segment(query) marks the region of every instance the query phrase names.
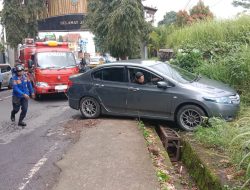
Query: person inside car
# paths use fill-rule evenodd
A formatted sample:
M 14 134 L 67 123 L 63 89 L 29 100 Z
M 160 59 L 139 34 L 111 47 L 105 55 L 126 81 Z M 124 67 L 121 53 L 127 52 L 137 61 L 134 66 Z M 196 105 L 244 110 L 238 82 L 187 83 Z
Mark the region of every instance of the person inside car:
M 138 72 L 135 74 L 135 78 L 134 83 L 139 84 L 145 84 L 144 74 L 142 72 Z
M 138 72 L 135 74 L 135 78 L 134 83 L 139 84 L 147 84 L 145 83 L 149 84 L 156 85 L 158 81 L 162 80 L 161 79 L 157 77 L 155 77 L 150 80 L 148 81 L 150 82 L 146 82 L 144 74 L 142 72 Z

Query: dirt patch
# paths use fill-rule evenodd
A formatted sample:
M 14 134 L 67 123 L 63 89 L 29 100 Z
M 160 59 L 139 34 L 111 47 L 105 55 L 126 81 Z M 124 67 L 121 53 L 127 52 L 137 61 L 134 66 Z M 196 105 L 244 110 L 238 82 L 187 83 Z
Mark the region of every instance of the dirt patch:
M 72 141 L 74 143 L 78 141 L 80 137 L 81 133 L 84 128 L 89 128 L 96 127 L 97 124 L 101 122 L 100 121 L 99 119 L 83 119 L 79 120 L 71 120 L 67 122 L 64 126 L 64 133 L 66 133 Z

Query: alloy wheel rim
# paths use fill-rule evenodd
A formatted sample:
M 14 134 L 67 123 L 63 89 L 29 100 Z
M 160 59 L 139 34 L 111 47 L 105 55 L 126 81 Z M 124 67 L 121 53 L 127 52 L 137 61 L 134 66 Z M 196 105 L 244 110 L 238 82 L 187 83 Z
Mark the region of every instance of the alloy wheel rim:
M 188 109 L 183 112 L 182 113 L 180 117 L 181 117 L 181 122 L 182 126 L 186 127 L 185 128 L 193 130 L 194 128 L 202 123 L 202 118 L 200 114 L 200 112 L 199 114 L 196 110 L 190 109 Z
M 97 110 L 97 107 L 94 101 L 88 99 L 84 101 L 83 100 L 82 109 L 82 110 L 85 115 L 90 117 L 95 115 Z

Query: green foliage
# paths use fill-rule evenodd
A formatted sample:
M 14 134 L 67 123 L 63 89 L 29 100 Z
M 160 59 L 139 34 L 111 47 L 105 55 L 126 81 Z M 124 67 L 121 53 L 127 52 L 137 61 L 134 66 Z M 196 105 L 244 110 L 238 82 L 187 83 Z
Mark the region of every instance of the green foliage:
M 249 43 L 250 37 L 249 33 L 250 29 L 250 20 L 248 16 L 245 16 L 235 20 L 217 21 L 207 21 L 196 23 L 190 26 L 186 26 L 185 28 L 180 28 L 171 34 L 167 39 L 167 44 L 171 47 L 177 49 L 185 47 L 187 44 L 194 46 L 199 49 L 207 49 L 211 51 L 215 51 L 217 50 L 212 48 L 220 45 L 223 49 L 223 43 L 231 44 L 231 47 L 235 43 L 245 44 Z
M 192 19 L 188 13 L 188 12 L 184 10 L 185 11 L 180 10 L 177 14 L 176 25 L 179 27 L 183 27 L 192 23 Z
M 160 170 L 158 170 L 156 174 L 158 178 L 158 181 L 163 182 L 165 182 L 169 180 L 170 178 L 164 171 Z
M 238 6 L 248 9 L 250 8 L 250 0 L 234 0 L 233 3 L 234 6 L 238 7 Z
M 219 80 L 232 86 L 241 94 L 241 99 L 246 103 L 250 104 L 250 78 L 247 76 L 250 76 L 250 50 L 249 46 L 250 40 L 250 20 L 248 16 L 244 16 L 234 20 L 218 21 L 210 21 L 202 22 L 176 30 L 168 36 L 166 44 L 175 49 L 183 49 L 188 52 L 192 51 L 194 49 L 198 49 L 201 53 L 204 60 L 199 67 L 194 68 L 194 71 L 213 79 Z
M 246 170 L 246 181 L 242 188 L 248 187 L 250 181 L 249 177 L 250 173 L 250 142 L 249 138 L 250 134 L 250 109 L 244 105 L 250 105 L 250 46 L 250 16 L 244 16 L 237 19 L 221 21 L 207 21 L 196 23 L 186 27 L 177 29 L 167 37 L 167 44 L 176 50 L 183 49 L 185 54 L 180 56 L 177 54 L 175 62 L 182 67 L 189 65 L 189 68 L 193 68 L 193 71 L 200 73 L 210 78 L 218 80 L 228 84 L 236 89 L 240 93 L 242 104 L 240 113 L 237 120 L 231 123 L 227 123 L 221 120 L 214 118 L 209 120 L 208 127 L 199 128 L 195 133 L 195 137 L 206 146 L 223 150 L 230 157 L 232 162 L 239 166 L 239 169 L 243 169 Z M 201 61 L 198 67 L 194 67 L 185 60 L 192 56 L 190 54 L 194 48 L 200 51 L 201 57 L 195 58 L 197 61 Z
M 190 11 L 190 15 L 194 21 L 198 21 L 203 20 L 211 19 L 213 18 L 213 14 L 210 10 L 208 6 L 205 6 L 204 2 L 200 0 Z
M 187 26 L 185 25 L 190 25 L 198 21 L 209 20 L 213 19 L 213 14 L 210 10 L 209 7 L 204 5 L 203 1 L 199 0 L 197 4 L 198 5 L 196 5 L 190 9 L 189 14 L 188 12 L 184 10 L 180 10 L 177 14 L 176 23 L 177 26 L 182 27 Z
M 199 127 L 195 133 L 195 138 L 204 144 L 205 146 L 219 149 L 225 152 L 230 157 L 232 162 L 239 166 L 241 168 L 246 170 L 246 179 L 243 189 L 249 183 L 250 175 L 250 139 L 249 141 L 250 133 L 250 112 L 249 108 L 243 106 L 240 119 L 239 119 L 232 123 L 226 123 L 225 121 L 215 118 L 210 119 L 208 125 L 210 127 Z
M 228 148 L 233 136 L 236 134 L 237 134 L 237 128 L 234 128 L 229 125 L 224 121 L 220 119 L 216 118 L 210 118 L 208 121 L 207 126 L 204 127 L 204 126 L 199 127 L 195 132 L 195 135 L 196 139 L 197 139 L 205 145 L 209 147 L 215 147 L 224 150 L 228 149 Z
M 203 62 L 203 58 L 201 53 L 197 50 L 193 49 L 193 50 L 190 51 L 190 50 L 179 52 L 177 54 L 174 60 L 171 61 L 171 65 L 172 64 L 178 65 L 177 66 L 182 68 L 191 72 L 194 72 L 197 67 L 201 66 Z
M 162 26 L 154 28 L 152 32 L 149 35 L 149 40 L 148 44 L 149 52 L 149 56 L 151 57 L 158 56 L 156 55 L 155 55 L 154 51 L 157 51 L 162 48 L 167 48 L 166 45 L 167 38 L 169 34 L 170 34 L 174 31 L 176 27 L 173 25 L 169 26 Z
M 22 43 L 22 40 L 27 37 L 35 37 L 37 33 L 37 19 L 43 10 L 44 6 L 44 1 L 42 0 L 26 0 L 24 5 L 21 4 L 21 1 L 17 0 L 4 0 L 4 4 L 3 9 L 1 14 L 2 18 L 1 19 L 1 23 L 5 26 L 7 37 L 7 41 L 11 47 L 15 48 L 19 43 Z
M 159 21 L 158 26 L 159 26 L 163 25 L 168 26 L 175 23 L 177 18 L 177 13 L 174 11 L 169 11 L 171 12 L 167 12 L 164 16 L 163 20 Z
M 137 53 L 142 42 L 146 40 L 151 29 L 148 23 L 144 20 L 143 11 L 143 7 L 140 0 L 133 1 L 131 0 L 118 1 L 116 0 L 95 0 L 89 2 L 88 5 L 89 14 L 87 16 L 86 24 L 91 30 L 95 35 L 98 42 L 98 46 L 100 50 L 104 52 L 109 51 L 113 56 L 118 57 L 133 56 L 135 51 Z

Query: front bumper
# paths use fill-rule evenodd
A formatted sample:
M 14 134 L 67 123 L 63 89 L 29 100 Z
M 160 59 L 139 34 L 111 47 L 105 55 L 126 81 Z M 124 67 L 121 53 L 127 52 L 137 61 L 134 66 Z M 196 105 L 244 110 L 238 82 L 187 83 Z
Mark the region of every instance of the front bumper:
M 50 94 L 61 93 L 65 93 L 67 92 L 69 87 L 67 87 L 69 86 L 65 84 L 63 85 L 52 85 L 47 87 L 35 86 L 35 90 L 36 94 Z
M 206 102 L 206 106 L 208 111 L 207 112 L 209 117 L 220 117 L 228 121 L 229 121 L 233 120 L 236 116 L 240 108 L 240 104 L 222 104 L 211 102 Z

